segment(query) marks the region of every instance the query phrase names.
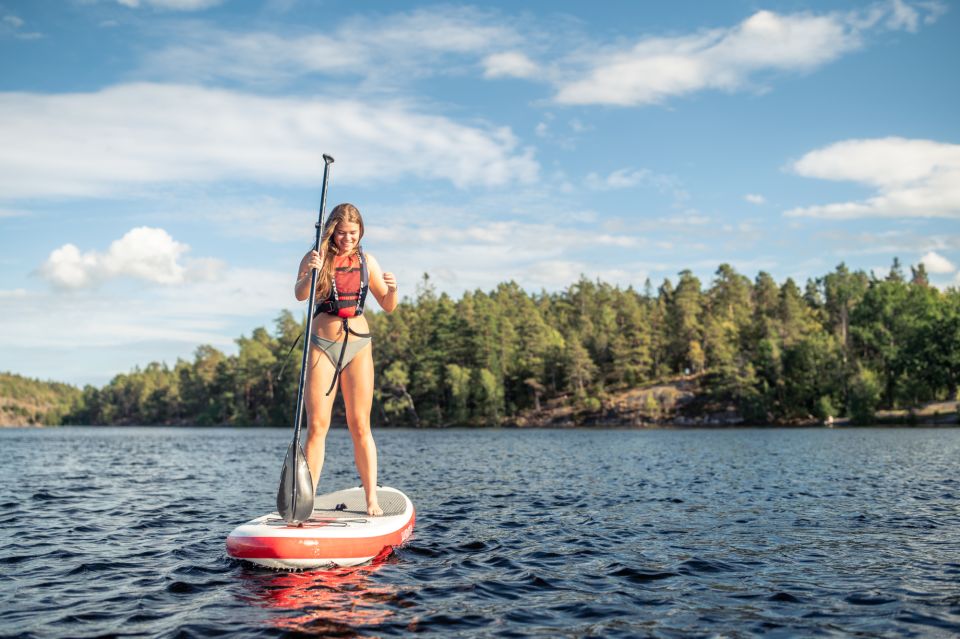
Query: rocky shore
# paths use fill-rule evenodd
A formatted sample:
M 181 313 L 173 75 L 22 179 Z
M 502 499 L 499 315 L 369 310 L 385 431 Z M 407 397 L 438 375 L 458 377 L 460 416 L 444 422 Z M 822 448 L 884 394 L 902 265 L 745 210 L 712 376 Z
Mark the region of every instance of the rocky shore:
M 636 428 L 766 426 L 785 427 L 850 426 L 849 418 L 835 417 L 830 424 L 812 415 L 787 422 L 767 421 L 763 423 L 750 423 L 731 405 L 720 405 L 708 399 L 697 377 L 692 376 L 648 385 L 611 394 L 600 402 L 600 407 L 577 406 L 565 398 L 558 398 L 545 403 L 541 410 L 526 412 L 504 425 L 516 427 L 613 427 Z M 960 425 L 960 404 L 956 401 L 932 402 L 912 409 L 888 410 L 877 411 L 876 425 Z

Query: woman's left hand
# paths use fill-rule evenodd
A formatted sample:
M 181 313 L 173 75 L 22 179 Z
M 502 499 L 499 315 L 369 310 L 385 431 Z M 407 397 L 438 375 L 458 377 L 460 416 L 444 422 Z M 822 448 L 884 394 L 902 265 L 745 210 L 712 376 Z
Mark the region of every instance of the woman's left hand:
M 389 272 L 383 272 L 383 278 L 384 282 L 387 286 L 389 292 L 395 292 L 397 289 L 397 282 L 395 277 L 393 273 Z

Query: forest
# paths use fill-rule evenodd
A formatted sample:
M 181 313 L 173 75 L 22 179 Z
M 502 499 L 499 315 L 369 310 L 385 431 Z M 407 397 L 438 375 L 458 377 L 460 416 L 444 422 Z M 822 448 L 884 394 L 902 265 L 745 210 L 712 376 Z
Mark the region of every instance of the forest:
M 870 423 L 877 409 L 916 406 L 928 401 L 955 399 L 960 375 L 960 290 L 931 287 L 922 264 L 906 275 L 896 259 L 886 276 L 879 277 L 841 265 L 823 277 L 808 279 L 802 289 L 791 278 L 780 284 L 763 271 L 752 280 L 723 263 L 707 287 L 688 270 L 654 288 L 648 280 L 641 291 L 582 278 L 559 292 L 526 293 L 516 282 L 501 283 L 494 290 L 466 292 L 458 300 L 437 292 L 427 275 L 393 313 L 367 312 L 373 333 L 377 382 L 373 412 L 374 424 L 392 426 L 507 426 L 547 405 L 571 407 L 583 415 L 603 411 L 612 393 L 679 376 L 696 376 L 708 405 L 732 407 L 747 424 L 777 424 L 847 415 L 856 423 Z M 56 419 L 65 424 L 162 424 L 291 425 L 296 399 L 300 346 L 287 356 L 305 323 L 286 310 L 278 315 L 271 330 L 261 327 L 237 339 L 237 353 L 228 355 L 206 344 L 197 348 L 193 360 L 151 364 L 117 376 L 102 388 L 87 386 Z

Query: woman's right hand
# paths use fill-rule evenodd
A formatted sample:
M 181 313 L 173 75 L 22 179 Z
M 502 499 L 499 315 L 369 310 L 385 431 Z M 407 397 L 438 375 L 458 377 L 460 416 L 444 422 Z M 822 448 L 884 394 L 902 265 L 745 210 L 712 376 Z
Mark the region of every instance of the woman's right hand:
M 322 267 L 322 258 L 320 254 L 316 251 L 311 250 L 308 254 L 308 260 L 305 266 L 308 272 L 312 269 L 316 269 L 319 271 Z
M 322 267 L 323 256 L 316 251 L 309 251 L 301 261 L 294 290 L 296 298 L 301 301 L 307 298 L 309 294 L 309 282 L 312 280 L 310 276 L 312 269 L 316 268 L 319 271 Z

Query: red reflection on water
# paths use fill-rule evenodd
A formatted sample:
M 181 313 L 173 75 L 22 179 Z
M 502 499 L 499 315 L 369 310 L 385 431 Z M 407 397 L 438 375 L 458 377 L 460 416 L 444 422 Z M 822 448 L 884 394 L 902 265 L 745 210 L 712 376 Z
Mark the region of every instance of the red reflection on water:
M 269 624 L 284 630 L 316 634 L 335 634 L 349 637 L 357 627 L 367 627 L 382 623 L 396 614 L 385 605 L 397 600 L 397 587 L 370 583 L 370 576 L 381 568 L 393 549 L 387 548 L 369 564 L 357 567 L 315 571 L 250 575 L 256 603 L 268 609 L 293 610 L 301 613 L 295 616 L 277 616 L 270 619 Z

